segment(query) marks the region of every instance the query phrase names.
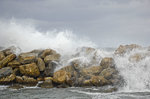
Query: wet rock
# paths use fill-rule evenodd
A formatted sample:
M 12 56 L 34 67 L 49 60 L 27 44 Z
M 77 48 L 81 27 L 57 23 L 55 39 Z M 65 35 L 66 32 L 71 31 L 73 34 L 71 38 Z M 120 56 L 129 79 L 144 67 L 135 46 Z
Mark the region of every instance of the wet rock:
M 23 64 L 27 64 L 35 62 L 36 58 L 36 54 L 35 53 L 31 53 L 27 52 L 29 53 L 21 53 L 18 58 L 20 63 Z
M 114 92 L 118 90 L 116 87 L 112 87 L 114 88 L 110 88 L 103 91 L 105 93 L 110 93 Z
M 44 58 L 44 62 L 47 63 L 54 61 L 59 61 L 60 58 L 60 54 L 52 54 L 54 55 L 49 55 Z
M 107 68 L 103 70 L 100 75 L 107 79 L 107 80 L 111 79 L 113 74 L 117 74 L 117 71 L 113 68 Z
M 4 59 L 5 57 L 4 53 L 0 51 L 0 61 Z
M 4 77 L 0 78 L 0 84 L 7 84 L 13 82 L 15 80 L 16 76 L 15 74 L 11 74 L 11 75 Z
M 13 73 L 13 71 L 11 67 L 5 67 L 1 69 L 0 70 L 0 78 L 8 76 Z
M 49 77 L 46 77 L 44 82 L 40 83 L 39 83 L 38 87 L 45 88 L 53 88 L 53 83 L 52 82 L 53 78 Z
M 144 55 L 141 53 L 135 53 L 135 54 L 130 56 L 129 59 L 129 61 L 134 62 L 138 62 L 145 58 L 146 55 Z
M 100 67 L 101 65 L 103 69 L 105 69 L 109 67 L 114 67 L 115 65 L 114 59 L 110 57 L 107 57 L 103 58 L 100 64 Z
M 20 63 L 16 60 L 12 60 L 14 61 L 9 62 L 7 66 L 14 68 L 15 68 L 19 67 Z
M 36 77 L 40 75 L 39 69 L 38 68 L 36 64 L 34 63 L 30 63 L 32 64 L 28 64 L 19 66 L 20 73 L 24 75 Z
M 92 84 L 95 86 L 101 86 L 109 84 L 109 81 L 107 80 L 102 76 L 92 76 L 91 80 L 90 78 Z
M 138 47 L 138 49 L 143 47 L 140 46 L 135 44 L 131 44 L 129 45 L 120 45 L 119 48 L 116 49 L 115 52 L 116 55 L 121 55 L 121 56 L 125 54 L 125 53 L 133 50 L 133 49 L 137 49 Z
M 44 81 L 44 78 L 43 77 L 39 77 L 38 76 L 37 81 Z
M 53 81 L 56 83 L 60 83 L 58 84 L 64 83 L 68 83 L 69 81 L 70 79 L 71 81 L 71 74 L 63 70 L 58 70 L 60 71 L 55 72 L 53 77 Z
M 47 55 L 57 54 L 55 53 L 57 52 L 51 49 L 47 49 L 45 50 L 44 50 L 40 56 L 40 57 L 44 59 Z
M 82 71 L 82 75 L 84 76 L 85 75 L 99 75 L 102 70 L 103 70 L 102 66 L 94 66 L 86 68 L 85 67 Z
M 53 78 L 51 77 L 46 77 L 45 76 L 44 81 L 49 80 L 53 80 Z
M 40 71 L 44 71 L 45 69 L 45 65 L 44 61 L 40 58 L 38 58 L 37 61 L 37 65 Z
M 46 76 L 53 76 L 54 71 L 56 67 L 56 64 L 52 62 L 51 62 L 45 67 L 44 74 Z
M 87 86 L 93 86 L 92 82 L 90 81 L 92 80 L 84 80 L 82 84 L 82 87 Z
M 18 84 L 14 84 L 10 86 L 7 88 L 16 89 L 18 89 L 16 90 L 23 88 L 24 88 L 23 85 Z
M 19 68 L 15 68 L 14 70 L 13 68 L 13 74 L 17 75 L 21 75 L 20 74 Z
M 37 80 L 31 77 L 25 76 L 20 77 L 22 76 L 16 76 L 16 82 L 20 84 L 23 84 L 31 86 L 35 86 L 38 82 Z
M 14 46 L 12 46 L 2 51 L 4 52 L 5 56 L 7 56 L 14 53 L 15 52 L 17 48 Z
M 15 54 L 11 54 L 6 57 L 1 61 L 0 62 L 0 69 L 7 65 L 7 64 L 16 58 L 16 55 Z

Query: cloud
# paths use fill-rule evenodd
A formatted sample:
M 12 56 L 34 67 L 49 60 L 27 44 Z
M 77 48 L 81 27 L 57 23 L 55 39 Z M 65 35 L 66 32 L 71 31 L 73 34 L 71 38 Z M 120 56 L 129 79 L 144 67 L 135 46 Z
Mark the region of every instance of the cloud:
M 35 23 L 37 23 L 37 27 L 43 30 L 51 29 L 55 28 L 60 29 L 70 29 L 74 31 L 77 35 L 88 36 L 95 42 L 100 46 L 117 46 L 121 44 L 132 43 L 138 43 L 144 45 L 150 45 L 150 39 L 147 37 L 150 37 L 150 28 L 149 30 L 150 22 L 150 1 L 148 0 L 60 0 L 37 0 L 39 1 L 31 0 L 2 0 L 4 1 L 0 1 L 0 17 L 2 18 L 9 19 L 13 17 L 17 19 L 24 20 L 34 20 Z

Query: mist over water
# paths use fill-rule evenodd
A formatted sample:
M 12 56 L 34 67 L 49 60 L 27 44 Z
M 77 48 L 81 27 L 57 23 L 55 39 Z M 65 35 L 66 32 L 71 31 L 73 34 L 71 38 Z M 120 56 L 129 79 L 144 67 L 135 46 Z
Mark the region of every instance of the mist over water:
M 1 38 L 0 46 L 4 47 L 15 46 L 21 49 L 21 50 L 17 53 L 30 51 L 36 49 L 43 49 L 50 48 L 55 50 L 59 53 L 61 54 L 61 65 L 64 66 L 71 62 L 72 61 L 76 60 L 80 61 L 81 65 L 88 65 L 86 66 L 95 65 L 99 65 L 100 62 L 102 58 L 107 57 L 113 57 L 115 61 L 116 65 L 116 69 L 117 68 L 124 79 L 125 80 L 125 84 L 123 88 L 120 88 L 120 91 L 135 91 L 133 92 L 140 91 L 149 91 L 150 87 L 150 52 L 148 48 L 136 49 L 126 53 L 124 56 L 120 56 L 114 55 L 114 50 L 108 50 L 100 48 L 96 44 L 85 37 L 79 37 L 75 35 L 72 31 L 65 30 L 63 31 L 59 31 L 55 30 L 44 32 L 39 31 L 31 24 L 22 24 L 12 20 L 10 21 L 0 21 L 0 40 Z M 142 59 L 139 61 L 130 60 L 130 56 L 135 55 L 133 54 L 139 53 L 142 55 Z M 87 54 L 84 50 L 83 47 L 94 48 L 91 52 Z M 94 62 L 93 60 L 93 56 L 95 60 Z

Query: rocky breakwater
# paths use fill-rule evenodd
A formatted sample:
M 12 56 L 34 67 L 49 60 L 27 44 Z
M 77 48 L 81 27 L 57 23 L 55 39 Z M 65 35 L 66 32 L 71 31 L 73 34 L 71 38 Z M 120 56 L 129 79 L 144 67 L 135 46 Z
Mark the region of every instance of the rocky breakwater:
M 120 86 L 123 80 L 116 68 L 114 59 L 111 57 L 104 57 L 101 61 L 99 65 L 95 66 L 89 66 L 85 67 L 75 61 L 69 62 L 71 63 L 67 66 L 62 66 L 64 67 L 56 71 L 55 70 L 55 69 L 60 60 L 61 55 L 56 52 L 56 51 L 51 49 L 39 50 L 34 50 L 30 52 L 22 53 L 18 55 L 14 54 L 13 50 L 10 48 L 11 49 L 7 49 L 0 51 L 0 84 L 5 85 L 10 85 L 10 87 L 15 88 L 21 88 L 24 86 L 34 86 L 38 85 L 38 87 L 47 88 L 51 88 L 55 87 L 59 88 L 74 87 L 91 87 L 95 86 L 96 87 L 100 87 L 108 85 L 116 86 Z M 116 90 L 111 90 L 114 91 Z

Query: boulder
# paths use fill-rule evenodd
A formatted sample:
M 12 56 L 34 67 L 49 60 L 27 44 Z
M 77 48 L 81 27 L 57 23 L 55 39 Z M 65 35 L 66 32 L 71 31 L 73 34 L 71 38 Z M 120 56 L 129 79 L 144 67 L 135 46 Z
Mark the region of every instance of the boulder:
M 54 54 L 52 55 L 48 55 L 44 58 L 44 62 L 47 63 L 54 61 L 59 61 L 60 57 L 60 54 Z
M 8 76 L 13 73 L 13 71 L 11 67 L 5 67 L 1 69 L 0 70 L 0 78 Z
M 39 77 L 38 76 L 37 81 L 44 81 L 44 78 L 43 77 Z
M 133 50 L 133 49 L 137 49 L 138 47 L 138 49 L 143 47 L 140 46 L 135 44 L 131 44 L 129 45 L 120 45 L 119 48 L 116 49 L 115 52 L 116 55 L 121 55 L 121 56 L 125 54 L 127 52 L 129 52 Z
M 16 76 L 15 74 L 11 74 L 11 75 L 1 78 L 0 79 L 0 84 L 7 84 L 13 82 L 15 80 Z
M 114 67 L 115 65 L 114 59 L 110 57 L 106 57 L 102 59 L 100 65 L 100 67 L 101 65 L 103 69 L 105 69 L 109 67 Z
M 51 49 L 47 49 L 45 50 L 44 50 L 40 56 L 40 57 L 44 59 L 47 55 L 57 54 L 55 53 L 57 52 Z
M 129 57 L 129 61 L 134 62 L 138 62 L 145 58 L 147 56 L 142 54 L 142 53 L 136 53 L 134 54 Z
M 103 70 L 100 75 L 104 77 L 104 78 L 108 80 L 111 79 L 113 74 L 117 74 L 117 71 L 113 68 L 107 68 Z
M 107 80 L 102 76 L 92 76 L 91 80 L 90 78 L 92 84 L 95 86 L 101 86 L 109 84 L 109 81 Z
M 19 89 L 24 88 L 23 85 L 18 84 L 14 84 L 12 85 L 7 88 L 15 89 Z
M 20 77 L 22 76 L 16 76 L 16 82 L 20 84 L 30 85 L 29 86 L 31 85 L 32 86 L 33 86 L 37 84 L 39 82 L 37 80 L 31 77 L 25 76 Z
M 19 66 L 20 73 L 24 75 L 36 77 L 40 75 L 40 72 L 36 64 L 34 63 L 30 63 L 32 64 L 28 64 Z
M 46 76 L 53 76 L 54 71 L 56 67 L 56 64 L 52 62 L 48 62 L 50 63 L 45 67 L 44 74 Z
M 92 67 L 85 68 L 83 69 L 81 73 L 83 74 L 81 75 L 99 75 L 103 69 L 102 66 L 90 66 Z
M 19 68 L 15 68 L 14 70 L 13 68 L 13 74 L 17 75 L 21 75 L 20 74 Z
M 7 65 L 7 64 L 16 58 L 16 55 L 15 54 L 11 54 L 6 57 L 1 61 L 0 62 L 0 69 Z
M 36 54 L 34 53 L 26 52 L 28 53 L 21 53 L 18 58 L 20 63 L 23 64 L 27 64 L 35 62 L 36 58 Z
M 45 88 L 53 88 L 53 83 L 52 82 L 53 78 L 51 77 L 45 77 L 44 79 L 45 81 L 41 83 L 38 84 L 38 87 Z
M 53 80 L 53 78 L 51 77 L 46 77 L 45 76 L 44 81 L 49 80 Z
M 4 53 L 0 51 L 0 61 L 4 59 L 5 57 Z
M 84 80 L 82 84 L 82 87 L 87 86 L 92 86 L 92 84 L 91 80 Z
M 9 62 L 7 66 L 14 68 L 15 68 L 19 67 L 20 63 L 16 60 L 12 60 L 14 61 Z
M 53 77 L 53 81 L 56 83 L 60 84 L 64 83 L 68 83 L 71 79 L 71 74 L 63 70 L 58 70 L 60 71 L 55 72 Z
M 37 61 L 37 65 L 40 71 L 44 71 L 45 69 L 45 65 L 44 61 L 40 58 L 38 58 Z

